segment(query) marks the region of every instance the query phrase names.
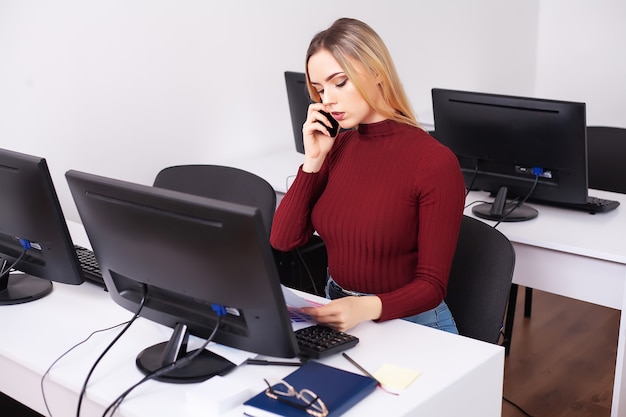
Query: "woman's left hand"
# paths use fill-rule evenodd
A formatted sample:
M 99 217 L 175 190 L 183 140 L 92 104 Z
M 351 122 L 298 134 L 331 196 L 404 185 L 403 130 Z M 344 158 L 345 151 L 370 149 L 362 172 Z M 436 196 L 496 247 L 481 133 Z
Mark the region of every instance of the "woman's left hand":
M 340 331 L 347 331 L 363 321 L 379 319 L 382 311 L 382 304 L 380 298 L 376 296 L 363 296 L 359 297 L 353 296 L 349 296 L 330 301 L 328 304 L 318 307 L 305 307 L 300 310 L 310 316 L 319 323 L 326 325 Z

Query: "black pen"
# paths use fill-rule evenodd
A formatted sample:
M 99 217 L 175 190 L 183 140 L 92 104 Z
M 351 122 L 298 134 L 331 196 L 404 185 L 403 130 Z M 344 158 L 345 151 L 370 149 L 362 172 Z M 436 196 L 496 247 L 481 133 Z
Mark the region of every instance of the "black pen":
M 344 352 L 341 354 L 356 367 L 361 371 L 367 376 L 375 380 L 378 384 L 382 386 L 381 382 L 369 372 L 365 369 L 348 355 Z
M 384 386 L 380 380 L 375 377 L 369 372 L 365 369 L 348 355 L 344 352 L 341 354 L 356 367 L 366 375 L 376 381 L 378 386 L 379 387 L 384 391 L 387 393 L 394 395 L 400 395 L 396 392 L 393 392 L 389 390 Z
M 289 366 L 298 366 L 302 365 L 302 362 L 279 361 L 271 361 L 267 360 L 255 359 L 249 358 L 251 359 L 247 359 L 246 363 L 250 365 L 268 365 Z

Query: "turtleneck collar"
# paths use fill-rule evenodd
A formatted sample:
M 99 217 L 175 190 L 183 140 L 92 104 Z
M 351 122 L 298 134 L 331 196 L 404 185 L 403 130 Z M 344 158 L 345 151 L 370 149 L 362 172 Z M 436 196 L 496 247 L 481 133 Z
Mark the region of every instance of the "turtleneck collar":
M 391 134 L 395 132 L 399 127 L 400 123 L 390 119 L 387 119 L 382 121 L 374 123 L 368 124 L 360 124 L 358 127 L 358 131 L 360 135 L 369 136 L 386 136 Z

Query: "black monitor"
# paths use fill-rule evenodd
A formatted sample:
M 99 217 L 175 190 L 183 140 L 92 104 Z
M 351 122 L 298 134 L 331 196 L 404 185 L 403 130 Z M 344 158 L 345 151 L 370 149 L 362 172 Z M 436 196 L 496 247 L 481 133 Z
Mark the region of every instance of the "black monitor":
M 59 201 L 45 159 L 0 148 L 0 305 L 17 304 L 36 300 L 52 292 L 52 281 L 69 284 L 81 284 L 84 279 Z M 11 272 L 12 268 L 23 273 Z
M 483 190 L 497 196 L 493 204 L 483 204 L 473 207 L 473 213 L 482 218 L 503 221 L 521 221 L 533 218 L 539 214 L 535 208 L 522 203 L 525 199 L 550 204 L 586 203 L 588 194 L 586 139 L 586 107 L 583 103 L 440 89 L 434 88 L 432 94 L 435 129 L 434 136 L 453 151 L 459 159 L 467 188 L 473 190 Z
M 207 339 L 217 324 L 217 315 L 213 307 L 226 308 L 226 313 L 213 340 L 221 344 L 264 355 L 279 357 L 296 357 L 299 352 L 261 212 L 258 208 L 69 170 L 66 178 L 90 242 L 99 262 L 107 289 L 114 301 L 130 311 L 137 312 L 145 293 L 145 303 L 140 312 L 141 316 L 175 329 L 172 340 L 149 348 L 139 354 L 136 365 L 146 374 L 169 364 L 163 360 L 171 346 L 178 346 L 190 334 Z M 194 382 L 228 372 L 234 365 L 219 356 L 206 351 L 188 365 L 175 370 L 159 379 L 170 382 Z M 173 356 L 178 357 L 187 352 L 180 351 Z
M 306 77 L 304 73 L 287 71 L 284 73 L 293 132 L 295 145 L 297 152 L 304 154 L 304 146 L 303 142 L 302 129 L 307 117 L 308 107 L 311 101 L 306 82 Z

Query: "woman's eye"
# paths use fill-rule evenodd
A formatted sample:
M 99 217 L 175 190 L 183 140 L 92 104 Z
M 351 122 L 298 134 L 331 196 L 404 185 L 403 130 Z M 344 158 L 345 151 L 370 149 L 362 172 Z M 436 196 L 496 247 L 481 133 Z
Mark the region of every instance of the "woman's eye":
M 339 87 L 343 87 L 347 82 L 347 79 L 344 79 L 344 80 L 337 84 L 336 83 L 336 87 L 341 88 Z

